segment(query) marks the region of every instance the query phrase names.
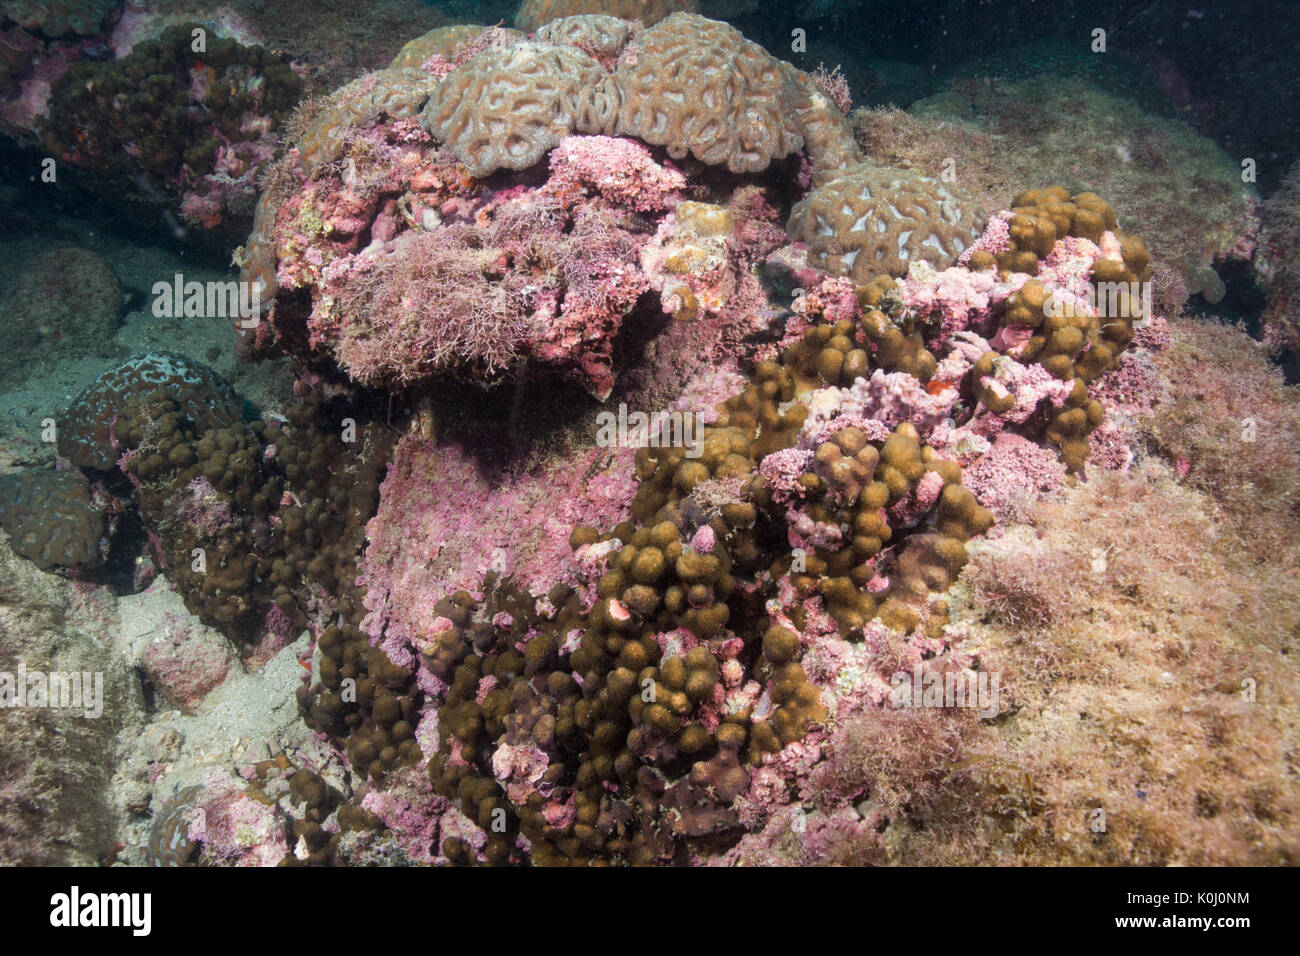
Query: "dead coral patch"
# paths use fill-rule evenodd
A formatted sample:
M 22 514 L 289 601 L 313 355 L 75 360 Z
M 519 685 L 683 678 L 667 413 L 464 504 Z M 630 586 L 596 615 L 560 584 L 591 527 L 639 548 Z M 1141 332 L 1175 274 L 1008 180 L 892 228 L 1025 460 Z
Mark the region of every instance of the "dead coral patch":
M 1285 385 L 1283 372 L 1269 361 L 1266 351 L 1241 329 L 1206 320 L 1184 320 L 1173 323 L 1171 345 L 1156 357 L 1158 371 L 1171 387 L 1172 399 L 1159 405 L 1145 426 L 1158 449 L 1171 459 L 1189 484 L 1210 494 L 1224 512 L 1220 532 L 1237 536 L 1255 558 L 1294 569 L 1300 549 L 1300 388 Z
M 1292 766 L 1297 720 L 1296 673 L 1287 655 L 1300 621 L 1300 606 L 1274 568 L 1260 569 L 1236 540 L 1218 532 L 1221 522 L 1213 499 L 1176 483 L 1167 472 L 1101 474 L 1073 490 L 1063 502 L 1044 502 L 1033 512 L 1033 529 L 1021 529 L 1035 545 L 1012 539 L 972 547 L 967 609 L 994 607 L 981 666 L 1013 689 L 1013 711 L 967 741 L 936 805 L 905 817 L 888 857 L 914 863 L 1234 864 L 1292 863 L 1300 850 L 1296 835 L 1300 798 Z M 1009 581 L 1037 618 L 1009 621 L 1002 581 Z M 1046 571 L 1034 585 L 1033 567 Z

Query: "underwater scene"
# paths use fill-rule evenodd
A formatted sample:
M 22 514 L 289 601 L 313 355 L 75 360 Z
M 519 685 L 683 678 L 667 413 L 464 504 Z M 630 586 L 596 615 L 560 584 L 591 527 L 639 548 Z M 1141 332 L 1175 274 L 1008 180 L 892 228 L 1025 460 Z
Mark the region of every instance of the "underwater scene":
M 1300 88 L 1300 6 L 1289 2 L 838 0 L 0 0 L 0 768 L 0 865 L 45 867 L 512 866 L 1284 866 L 1300 861 Z

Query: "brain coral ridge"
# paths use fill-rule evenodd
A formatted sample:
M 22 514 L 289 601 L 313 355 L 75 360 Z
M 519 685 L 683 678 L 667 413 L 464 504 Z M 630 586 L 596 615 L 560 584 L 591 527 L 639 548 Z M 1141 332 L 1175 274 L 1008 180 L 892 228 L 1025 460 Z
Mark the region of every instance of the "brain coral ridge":
M 844 172 L 860 160 L 846 121 L 805 74 L 776 58 L 727 24 L 688 13 L 676 13 L 651 28 L 638 31 L 608 17 L 572 17 L 547 24 L 533 39 L 482 54 L 453 71 L 432 95 L 421 120 L 426 129 L 451 149 L 475 177 L 503 168 L 522 169 L 534 164 L 568 132 L 631 136 L 664 148 L 676 159 L 689 154 L 710 165 L 724 165 L 733 172 L 756 172 L 806 146 L 816 151 L 818 169 Z
M 515 28 L 525 32 L 531 32 L 555 20 L 583 15 L 607 15 L 625 20 L 640 20 L 643 24 L 650 26 L 677 12 L 695 12 L 697 5 L 696 0 L 523 0 L 516 15 Z
M 740 173 L 754 173 L 803 148 L 812 161 L 814 191 L 795 208 L 788 227 L 792 237 L 809 243 L 813 266 L 863 282 L 877 273 L 904 274 L 912 260 L 948 265 L 980 235 L 986 222 L 983 212 L 957 186 L 868 162 L 856 148 L 848 122 L 806 74 L 776 58 L 727 24 L 680 12 L 645 30 L 620 31 L 611 18 L 577 17 L 553 21 L 528 40 L 482 54 L 452 72 L 431 96 L 421 123 L 479 178 L 502 168 L 521 170 L 534 165 L 570 131 L 635 137 L 681 159 L 687 156 Z M 622 47 L 611 72 L 597 58 L 611 58 Z
M 422 122 L 431 133 L 448 144 L 474 177 L 481 177 L 501 168 L 521 170 L 532 166 L 574 129 L 587 133 L 611 133 L 618 104 L 617 90 L 596 59 L 576 48 L 526 40 L 506 48 L 487 51 L 454 72 L 437 87 L 424 110 Z
M 790 236 L 808 242 L 811 264 L 828 272 L 851 275 L 860 283 L 880 273 L 906 274 L 909 262 L 922 260 L 941 265 L 949 264 L 982 234 L 987 221 L 983 212 L 962 194 L 938 180 L 867 163 L 857 170 L 839 177 L 816 189 L 793 208 L 789 224 Z
M 614 78 L 624 98 L 618 119 L 618 133 L 666 147 L 673 158 L 683 158 L 688 152 L 709 165 L 725 165 L 734 172 L 756 172 L 800 148 L 804 141 L 792 117 L 800 91 L 780 61 L 729 25 L 691 14 L 677 14 L 640 34 L 620 60 Z

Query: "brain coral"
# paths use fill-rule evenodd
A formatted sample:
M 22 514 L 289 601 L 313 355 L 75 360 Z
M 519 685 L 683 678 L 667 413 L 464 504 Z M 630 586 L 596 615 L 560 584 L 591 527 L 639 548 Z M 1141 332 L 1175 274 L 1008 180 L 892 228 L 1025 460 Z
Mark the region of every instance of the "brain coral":
M 457 24 L 436 28 L 406 43 L 388 65 L 388 69 L 418 68 L 435 55 L 449 59 L 458 45 L 473 40 L 483 32 L 483 27 L 471 24 Z
M 846 119 L 806 74 L 777 59 L 728 24 L 678 12 L 652 28 L 644 30 L 609 16 L 574 16 L 552 21 L 537 31 L 533 40 L 490 49 L 460 63 L 433 92 L 421 118 L 424 128 L 450 148 L 477 178 L 502 168 L 523 169 L 533 165 L 568 132 L 636 137 L 680 159 L 692 153 L 698 160 L 740 173 L 762 171 L 773 161 L 805 147 L 813 162 L 815 186 L 859 168 L 864 161 Z
M 821 186 L 833 179 L 860 168 L 866 160 L 855 142 L 852 127 L 848 119 L 819 86 L 810 75 L 784 63 L 783 67 L 798 87 L 799 93 L 795 108 L 794 119 L 803 138 L 805 150 L 813 161 L 813 186 Z
M 617 92 L 597 60 L 575 48 L 526 40 L 506 48 L 487 51 L 451 73 L 434 92 L 424 110 L 421 125 L 448 146 L 476 178 L 502 168 L 521 170 L 533 165 L 573 129 L 586 133 L 611 133 L 618 105 Z
M 881 273 L 905 274 L 911 261 L 926 260 L 943 269 L 980 235 L 987 221 L 983 211 L 961 193 L 938 180 L 885 167 L 872 165 L 832 180 L 811 193 L 793 209 L 788 226 L 791 237 L 808 242 L 811 265 L 864 282 Z
M 575 47 L 604 63 L 618 56 L 632 34 L 638 29 L 635 24 L 608 15 L 591 14 L 568 17 L 552 21 L 536 31 L 536 39 L 543 42 Z
M 351 128 L 367 126 L 380 119 L 397 120 L 418 114 L 436 85 L 436 79 L 419 69 L 396 66 L 364 75 L 345 85 L 328 97 L 322 107 L 295 143 L 303 173 L 309 173 L 320 163 L 332 162 L 342 154 L 345 136 Z
M 670 156 L 682 159 L 688 152 L 707 164 L 726 165 L 734 172 L 755 172 L 798 149 L 805 143 L 794 117 L 803 92 L 781 62 L 727 24 L 692 14 L 678 13 L 638 35 L 621 58 L 614 75 L 623 98 L 616 133 L 667 147 Z
M 38 30 L 50 37 L 73 33 L 85 36 L 96 33 L 117 5 L 116 0 L 5 0 L 0 6 L 0 20 L 11 20 L 25 30 Z
M 118 431 L 128 426 L 127 413 L 130 407 L 159 391 L 175 402 L 200 436 L 210 428 L 226 427 L 242 420 L 242 403 L 232 389 L 209 367 L 178 354 L 166 352 L 150 352 L 135 355 L 105 372 L 78 395 L 61 420 L 58 437 L 58 452 L 78 466 L 110 470 L 121 455 Z
M 189 817 L 197 808 L 204 789 L 200 786 L 191 786 L 178 793 L 162 807 L 154 819 L 149 832 L 146 858 L 149 866 L 164 867 L 188 866 L 195 856 L 198 846 L 190 841 L 188 834 Z
M 87 484 L 77 475 L 70 472 L 32 471 L 0 477 L 0 524 L 10 536 L 10 543 L 15 552 L 29 559 L 44 571 L 56 566 L 70 567 L 75 566 L 96 567 L 104 561 L 100 543 L 105 534 L 104 515 L 94 507 Z
M 653 25 L 674 12 L 694 12 L 697 8 L 696 0 L 523 0 L 514 20 L 516 28 L 525 32 L 532 32 L 542 25 L 560 18 L 586 14 L 605 14 L 627 20 L 639 19 L 646 26 Z

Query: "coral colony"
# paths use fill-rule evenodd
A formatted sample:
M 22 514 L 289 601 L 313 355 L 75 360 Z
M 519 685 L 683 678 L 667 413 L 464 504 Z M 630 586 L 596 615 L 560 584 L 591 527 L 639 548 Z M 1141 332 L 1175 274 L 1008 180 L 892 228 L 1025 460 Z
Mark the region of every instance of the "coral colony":
M 151 37 L 47 76 L 41 98 L 16 78 L 5 122 L 26 127 L 59 162 L 126 183 L 193 230 L 250 229 L 234 255 L 239 281 L 190 270 L 151 277 L 146 309 L 156 321 L 223 319 L 237 341 L 239 370 L 222 374 L 174 340 L 100 356 L 79 395 L 47 412 L 46 455 L 0 457 L 0 523 L 7 535 L 5 573 L 87 617 L 132 623 L 130 672 L 110 656 L 2 662 L 0 704 L 80 708 L 130 738 L 130 755 L 96 799 L 110 825 L 73 824 L 84 854 L 138 864 L 723 864 L 859 862 L 1282 862 L 1299 851 L 1296 786 L 1282 781 L 1288 700 L 1241 695 L 1295 678 L 1282 659 L 1251 644 L 1242 623 L 1295 621 L 1296 605 L 1263 570 L 1295 560 L 1297 400 L 1242 332 L 1180 318 L 1139 222 L 1090 189 L 1026 181 L 991 209 L 956 176 L 916 168 L 884 149 L 839 68 L 809 75 L 686 2 L 527 2 L 513 28 L 441 26 L 414 39 L 388 64 L 300 102 L 307 72 L 251 40 L 178 19 L 149 36 L 147 7 L 132 4 L 117 28 Z M 233 691 L 265 695 L 280 722 L 221 728 L 247 750 L 201 761 L 186 736 Z M 187 715 L 185 736 L 114 698 L 138 671 L 156 710 Z M 100 29 L 99 13 L 44 53 L 63 55 Z M 1266 239 L 1278 283 L 1290 282 L 1281 227 Z M 5 842 L 0 860 L 68 861 Z M 1287 340 L 1294 313 L 1275 312 L 1268 335 Z M 159 115 L 133 101 L 143 96 L 174 104 Z

